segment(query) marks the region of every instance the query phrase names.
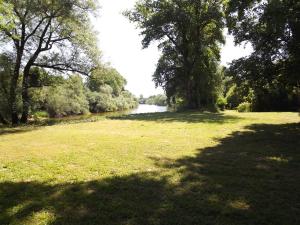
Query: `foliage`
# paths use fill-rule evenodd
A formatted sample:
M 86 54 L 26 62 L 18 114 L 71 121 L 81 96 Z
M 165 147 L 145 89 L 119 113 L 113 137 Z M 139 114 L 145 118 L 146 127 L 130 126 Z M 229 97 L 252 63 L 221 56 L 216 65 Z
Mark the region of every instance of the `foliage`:
M 228 103 L 227 102 L 226 98 L 222 97 L 219 97 L 217 100 L 217 105 L 219 109 L 224 110 L 225 110 L 226 107 Z
M 55 0 L 51 1 L 45 0 L 35 0 L 27 1 L 19 0 L 13 1 L 5 0 L 1 0 L 0 15 L 0 38 L 1 46 L 4 42 L 8 47 L 7 49 L 15 55 L 14 62 L 14 72 L 11 79 L 10 103 L 12 123 L 15 124 L 19 123 L 18 111 L 16 106 L 17 94 L 15 90 L 20 79 L 20 70 L 22 70 L 22 100 L 23 102 L 21 122 L 26 123 L 28 117 L 30 102 L 28 91 L 30 87 L 29 81 L 32 67 L 40 67 L 62 72 L 68 71 L 85 74 L 89 74 L 92 68 L 98 64 L 99 56 L 99 52 L 96 43 L 95 35 L 91 27 L 90 14 L 96 11 L 96 5 L 94 0 L 80 1 L 82 0 Z M 4 5 L 9 7 L 2 7 Z M 9 24 L 5 26 L 2 24 Z
M 5 71 L 5 79 L 2 83 L 7 93 L 5 97 L 0 93 L 1 109 L 5 110 L 5 116 L 11 112 L 11 120 L 13 124 L 18 123 L 20 114 L 22 113 L 21 122 L 26 123 L 29 115 L 37 117 L 37 112 L 47 111 L 50 117 L 60 117 L 68 115 L 75 115 L 87 113 L 90 107 L 92 112 L 122 110 L 137 107 L 136 99 L 129 92 L 125 91 L 126 80 L 113 68 L 99 62 L 100 53 L 96 44 L 96 36 L 92 29 L 90 19 L 91 14 L 95 13 L 97 8 L 96 1 L 92 0 L 84 1 L 75 0 L 59 1 L 55 0 L 50 2 L 46 0 L 38 1 L 15 1 L 1 0 L 0 13 L 0 40 L 1 44 L 5 43 L 12 56 L 10 71 Z M 79 76 L 73 73 L 89 75 L 85 85 Z M 1 122 L 3 117 L 0 112 Z
M 35 110 L 45 109 L 48 113 L 50 117 L 60 117 L 70 115 L 75 115 L 84 114 L 88 113 L 88 102 L 86 98 L 85 93 L 84 86 L 81 77 L 78 75 L 73 75 L 64 81 L 62 85 L 49 87 L 44 87 L 33 94 L 38 97 L 32 99 L 32 105 L 35 106 Z M 36 99 L 37 102 L 33 101 Z
M 154 95 L 149 97 L 145 100 L 145 104 L 154 105 L 162 106 L 166 106 L 168 105 L 167 102 L 167 97 L 164 95 L 160 94 L 158 95 Z
M 11 76 L 13 72 L 13 66 L 14 68 L 12 57 L 6 54 L 0 54 L 0 123 L 7 123 L 9 120 L 11 111 L 10 106 L 10 94 L 9 96 L 11 86 L 10 84 Z M 22 103 L 19 94 L 17 99 L 16 97 L 16 106 L 19 111 L 21 108 Z M 16 87 L 16 92 L 20 94 L 21 92 L 21 83 L 19 82 Z
M 125 90 L 126 80 L 121 76 L 117 70 L 111 67 L 106 65 L 102 65 L 95 69 L 87 79 L 86 85 L 88 89 L 87 92 L 87 97 L 89 104 L 90 111 L 93 113 L 106 112 L 125 110 L 137 107 L 137 100 L 132 94 Z
M 109 93 L 101 91 L 99 92 L 93 92 L 89 91 L 87 94 L 87 100 L 88 98 L 90 112 L 94 113 L 105 112 L 110 112 L 131 109 L 137 107 L 138 102 L 136 98 L 129 92 L 127 91 L 123 91 L 116 97 Z
M 168 0 L 157 1 L 153 0 L 141 0 L 136 3 L 134 10 L 125 13 L 130 20 L 136 23 L 142 31 L 143 39 L 142 43 L 145 48 L 149 46 L 151 42 L 158 41 L 162 54 L 153 77 L 155 84 L 163 87 L 170 102 L 176 102 L 175 98 L 179 98 L 184 100 L 186 106 L 190 108 L 200 108 L 207 105 L 214 105 L 218 96 L 217 94 L 220 83 L 220 75 L 218 72 L 218 62 L 220 58 L 219 44 L 224 42 L 222 30 L 224 26 L 223 20 L 222 1 L 204 1 L 200 0 L 194 1 L 190 0 L 186 1 Z
M 244 103 L 239 104 L 237 108 L 238 112 L 251 112 L 252 111 L 251 108 L 251 106 L 252 108 L 251 103 L 247 102 L 242 102 Z
M 32 116 L 35 121 L 38 121 L 42 119 L 48 119 L 49 117 L 49 116 L 48 112 L 44 111 L 37 111 L 33 113 Z
M 253 89 L 255 97 L 254 110 L 262 111 L 279 110 L 294 110 L 300 106 L 300 85 L 299 81 L 300 61 L 300 12 L 299 14 L 300 5 L 299 1 L 288 0 L 278 1 L 280 0 L 262 1 L 255 0 L 245 1 L 233 1 L 228 1 L 226 12 L 227 23 L 230 33 L 234 35 L 236 43 L 250 42 L 253 47 L 253 53 L 249 56 L 233 61 L 230 68 L 231 73 L 238 84 L 247 82 L 248 85 Z
M 112 89 L 112 94 L 115 96 L 119 96 L 124 89 L 124 87 L 126 84 L 126 80 L 121 76 L 117 70 L 111 67 L 103 65 L 92 71 L 91 75 L 88 77 L 87 82 L 87 87 L 92 91 L 98 92 L 102 92 L 104 91 L 100 90 L 105 85 L 109 85 Z
M 145 104 L 147 99 L 141 94 L 138 100 L 139 102 L 139 104 Z

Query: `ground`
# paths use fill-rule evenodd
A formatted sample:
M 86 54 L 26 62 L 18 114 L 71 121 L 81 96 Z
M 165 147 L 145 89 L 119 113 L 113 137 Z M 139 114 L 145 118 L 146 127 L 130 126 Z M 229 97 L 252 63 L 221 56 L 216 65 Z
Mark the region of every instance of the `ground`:
M 229 111 L 224 113 L 201 113 L 195 112 L 147 114 L 105 118 L 100 116 L 92 116 L 87 119 L 76 119 L 57 121 L 18 128 L 0 128 L 0 224 L 45 224 L 58 225 L 71 224 L 130 225 L 162 224 L 167 225 L 241 225 L 247 224 L 270 225 L 300 225 L 300 118 L 298 113 L 240 113 Z

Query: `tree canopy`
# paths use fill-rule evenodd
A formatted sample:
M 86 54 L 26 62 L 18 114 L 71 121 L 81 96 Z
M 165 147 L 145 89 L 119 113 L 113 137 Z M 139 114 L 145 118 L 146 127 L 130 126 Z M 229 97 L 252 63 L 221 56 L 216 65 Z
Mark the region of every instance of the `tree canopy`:
M 220 58 L 220 44 L 224 43 L 223 30 L 224 24 L 222 6 L 222 1 L 214 0 L 205 1 L 201 0 L 186 0 L 182 1 L 176 0 L 141 0 L 136 3 L 135 7 L 132 11 L 128 11 L 124 14 L 132 21 L 135 22 L 142 31 L 143 39 L 142 43 L 144 48 L 148 47 L 151 42 L 157 41 L 162 52 L 162 55 L 158 62 L 156 70 L 153 77 L 156 84 L 162 86 L 165 90 L 169 101 L 173 99 L 182 99 L 187 107 L 192 108 L 199 108 L 209 105 L 214 105 L 217 97 L 218 87 L 220 82 L 217 71 Z
M 33 67 L 47 68 L 51 70 L 61 71 L 69 71 L 84 74 L 89 74 L 92 68 L 94 68 L 99 59 L 99 52 L 96 44 L 95 33 L 92 31 L 89 14 L 96 12 L 96 2 L 92 0 L 29 0 L 2 0 L 2 7 L 0 9 L 0 41 L 12 47 L 14 60 L 14 72 L 11 78 L 10 101 L 13 123 L 18 123 L 18 112 L 16 106 L 16 94 L 15 92 L 17 83 L 20 78 L 21 70 L 23 78 L 22 90 L 23 110 L 21 121 L 26 122 L 28 117 L 29 103 L 28 93 L 30 70 Z
M 231 64 L 229 72 L 235 79 L 238 84 L 247 82 L 254 91 L 254 109 L 259 111 L 272 110 L 295 110 L 295 107 L 300 106 L 300 5 L 300 1 L 288 0 L 280 0 L 263 1 L 259 0 L 241 1 L 232 1 L 228 2 L 226 13 L 227 24 L 230 32 L 234 37 L 237 44 L 248 42 L 252 44 L 254 51 L 250 56 L 236 60 Z M 296 99 L 298 97 L 298 104 Z

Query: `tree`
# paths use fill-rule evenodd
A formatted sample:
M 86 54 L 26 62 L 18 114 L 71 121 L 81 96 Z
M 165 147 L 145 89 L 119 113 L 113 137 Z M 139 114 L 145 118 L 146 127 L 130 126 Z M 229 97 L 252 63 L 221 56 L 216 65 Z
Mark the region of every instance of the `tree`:
M 234 35 L 236 43 L 250 42 L 252 44 L 254 51 L 249 57 L 245 57 L 237 60 L 232 63 L 230 69 L 231 74 L 235 77 L 237 82 L 247 82 L 254 91 L 256 103 L 255 109 L 260 110 L 285 110 L 294 108 L 297 104 L 300 106 L 300 8 L 300 2 L 293 0 L 277 0 L 263 1 L 259 0 L 241 1 L 236 1 L 232 0 L 227 3 L 226 16 L 229 32 Z M 295 98 L 294 95 L 298 95 L 298 102 L 288 99 Z
M 89 77 L 88 77 L 87 81 L 87 85 L 90 90 L 93 91 L 99 92 L 101 87 L 104 85 L 109 85 L 112 89 L 112 94 L 115 96 L 119 96 L 122 90 L 123 92 L 124 88 L 125 84 L 126 86 L 126 81 L 123 76 L 121 76 L 119 72 L 115 69 L 106 65 L 102 65 L 95 68 Z
M 154 105 L 163 106 L 167 106 L 167 98 L 166 96 L 162 94 L 157 94 L 159 95 L 155 95 L 151 96 L 145 100 L 145 104 Z
M 144 48 L 148 47 L 151 42 L 155 41 L 159 41 L 159 47 L 162 51 L 162 55 L 158 63 L 157 68 L 154 74 L 154 80 L 156 84 L 162 86 L 166 92 L 169 101 L 173 98 L 178 97 L 184 99 L 188 108 L 198 108 L 216 103 L 216 88 L 219 84 L 219 80 L 217 71 L 220 57 L 220 50 L 219 45 L 225 41 L 222 32 L 224 26 L 221 0 L 211 0 L 207 1 L 201 0 L 142 0 L 135 4 L 134 10 L 124 13 L 130 20 L 138 24 L 138 26 L 142 31 L 143 39 L 142 43 Z
M 19 120 L 16 105 L 16 86 L 20 77 L 20 70 L 23 70 L 22 92 L 23 108 L 21 122 L 25 123 L 27 122 L 29 107 L 29 97 L 28 92 L 31 67 L 37 67 L 46 68 L 50 70 L 56 70 L 61 72 L 70 71 L 88 75 L 97 62 L 99 54 L 96 45 L 95 36 L 92 31 L 90 23 L 89 14 L 95 12 L 96 6 L 94 0 L 17 0 L 3 0 L 2 4 L 6 6 L 0 8 L 0 41 L 12 46 L 15 54 L 14 58 L 14 71 L 11 77 L 10 97 L 11 119 L 13 124 L 17 124 Z
M 131 109 L 137 106 L 137 99 L 129 92 L 125 90 L 126 80 L 121 76 L 117 70 L 109 66 L 105 65 L 101 65 L 94 70 L 88 78 L 86 84 L 88 90 L 87 93 L 87 99 L 88 97 L 90 111 L 93 113 L 106 112 Z

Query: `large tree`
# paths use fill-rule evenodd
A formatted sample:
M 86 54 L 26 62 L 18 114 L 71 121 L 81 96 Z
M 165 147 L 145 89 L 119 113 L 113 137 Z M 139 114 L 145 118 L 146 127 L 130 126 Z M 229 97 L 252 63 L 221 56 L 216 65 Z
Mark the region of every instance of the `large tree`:
M 250 56 L 239 59 L 233 62 L 230 69 L 232 75 L 234 75 L 238 82 L 248 82 L 255 91 L 255 93 L 263 98 L 273 89 L 277 92 L 284 92 L 280 95 L 284 95 L 287 97 L 281 99 L 285 100 L 298 91 L 299 104 L 300 106 L 300 10 L 300 2 L 296 0 L 270 0 L 266 1 L 260 0 L 230 0 L 227 5 L 226 16 L 229 32 L 234 35 L 236 43 L 250 42 L 253 47 L 253 52 Z M 269 110 L 279 108 L 270 106 Z M 279 103 L 283 106 L 284 102 Z M 279 100 L 277 97 L 277 104 Z
M 224 25 L 222 7 L 222 0 L 142 0 L 137 2 L 133 10 L 125 13 L 131 21 L 135 22 L 142 31 L 143 39 L 142 43 L 144 48 L 148 47 L 151 42 L 158 41 L 162 54 L 157 66 L 154 76 L 154 80 L 156 84 L 162 86 L 165 90 L 169 100 L 175 97 L 178 97 L 184 100 L 187 107 L 192 108 L 198 108 L 215 103 L 218 82 L 217 73 L 218 64 L 220 57 L 220 44 L 225 42 L 222 32 Z
M 11 119 L 13 124 L 17 124 L 19 120 L 16 105 L 16 86 L 22 73 L 22 92 L 23 108 L 21 122 L 25 123 L 27 122 L 29 107 L 29 97 L 28 93 L 30 73 L 31 67 L 40 67 L 62 72 L 67 71 L 76 72 L 88 75 L 97 62 L 99 54 L 96 45 L 95 36 L 92 32 L 89 14 L 95 12 L 96 6 L 94 0 L 2 0 L 1 4 L 6 7 L 0 7 L 0 41 L 2 45 L 11 46 L 15 54 L 14 59 L 14 71 L 11 77 L 10 92 Z

